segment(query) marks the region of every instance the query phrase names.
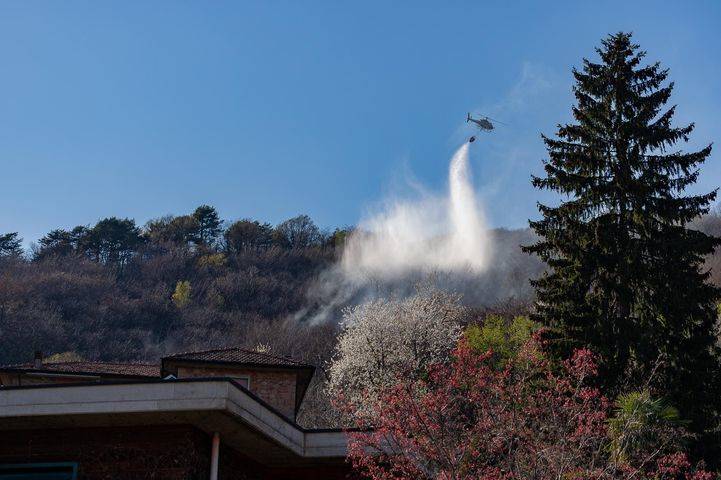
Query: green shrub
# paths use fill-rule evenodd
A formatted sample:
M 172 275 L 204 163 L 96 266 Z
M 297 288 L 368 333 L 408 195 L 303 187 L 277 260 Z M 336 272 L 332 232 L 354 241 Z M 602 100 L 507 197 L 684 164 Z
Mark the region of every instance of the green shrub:
M 623 463 L 635 458 L 639 453 L 644 451 L 647 445 L 662 445 L 664 450 L 670 451 L 680 446 L 682 427 L 685 423 L 681 418 L 678 410 L 662 398 L 652 398 L 648 390 L 631 392 L 621 395 L 616 399 L 614 416 L 609 419 L 609 430 L 611 455 L 615 463 Z
M 44 362 L 49 363 L 75 362 L 85 361 L 85 359 L 75 351 L 68 351 L 64 352 L 60 352 L 47 356 L 44 360 Z
M 498 315 L 488 315 L 482 324 L 470 325 L 465 332 L 465 337 L 469 344 L 475 351 L 483 353 L 491 350 L 498 365 L 502 366 L 506 364 L 508 360 L 514 358 L 519 349 L 529 340 L 534 331 L 538 329 L 538 325 L 526 316 L 517 316 L 510 321 Z
M 178 281 L 174 292 L 172 295 L 172 300 L 177 308 L 183 308 L 189 303 L 190 299 L 191 289 L 191 285 L 189 281 L 182 280 L 184 281 Z

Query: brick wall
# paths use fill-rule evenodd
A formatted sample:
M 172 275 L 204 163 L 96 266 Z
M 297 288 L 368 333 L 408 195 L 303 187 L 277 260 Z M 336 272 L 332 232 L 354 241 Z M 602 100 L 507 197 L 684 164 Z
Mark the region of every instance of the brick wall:
M 177 368 L 177 378 L 218 376 L 231 377 L 247 377 L 249 381 L 249 390 L 292 420 L 295 418 L 295 409 L 297 373 L 292 371 L 258 369 L 258 370 L 228 367 L 208 366 L 179 366 Z
M 0 464 L 64 462 L 78 462 L 78 478 L 82 480 L 102 480 L 161 479 L 166 480 L 207 479 L 209 474 L 210 440 L 204 433 L 190 426 L 144 426 L 132 427 L 0 431 Z

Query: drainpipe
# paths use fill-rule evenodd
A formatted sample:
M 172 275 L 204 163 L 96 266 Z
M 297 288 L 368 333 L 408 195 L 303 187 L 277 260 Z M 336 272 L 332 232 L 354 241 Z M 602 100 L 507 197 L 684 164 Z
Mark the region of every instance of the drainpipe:
M 219 432 L 214 432 L 212 440 L 211 455 L 210 476 L 210 480 L 217 480 L 218 478 L 219 453 L 220 439 Z

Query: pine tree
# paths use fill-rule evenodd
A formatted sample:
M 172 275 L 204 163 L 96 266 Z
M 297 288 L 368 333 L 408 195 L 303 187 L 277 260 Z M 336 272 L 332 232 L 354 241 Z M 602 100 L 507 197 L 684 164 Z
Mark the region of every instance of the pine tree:
M 721 240 L 686 227 L 691 220 L 707 212 L 717 192 L 700 195 L 684 195 L 685 188 L 696 182 L 700 166 L 711 153 L 711 146 L 686 154 L 675 145 L 688 139 L 695 126 L 672 127 L 675 106 L 666 108 L 674 83 L 665 83 L 669 72 L 658 64 L 641 65 L 646 53 L 631 41 L 631 34 L 620 33 L 608 36 L 597 50 L 601 61 L 596 64 L 584 58 L 582 71 L 574 69 L 576 105 L 572 110 L 575 123 L 559 125 L 556 139 L 543 137 L 550 158 L 544 162 L 546 177 L 533 177 L 534 187 L 557 192 L 564 198 L 558 206 L 538 205 L 543 218 L 529 223 L 541 239 L 524 250 L 538 255 L 551 268 L 534 283 L 537 295 L 535 320 L 545 323 L 556 333 L 561 347 L 588 346 L 603 357 L 602 372 L 609 392 L 616 393 L 652 378 L 652 386 L 665 393 L 697 430 L 706 429 L 717 409 L 719 394 L 715 387 L 719 361 L 715 335 L 720 290 L 708 283 L 709 273 L 703 269 L 704 257 L 721 244 Z
M 222 222 L 215 208 L 208 205 L 201 205 L 196 209 L 192 215 L 193 219 L 197 222 L 197 228 L 194 235 L 194 241 L 199 245 L 208 246 L 212 246 L 217 239 L 222 229 Z
M 0 257 L 20 257 L 23 252 L 21 245 L 23 239 L 19 237 L 17 232 L 11 232 L 13 233 L 0 234 Z

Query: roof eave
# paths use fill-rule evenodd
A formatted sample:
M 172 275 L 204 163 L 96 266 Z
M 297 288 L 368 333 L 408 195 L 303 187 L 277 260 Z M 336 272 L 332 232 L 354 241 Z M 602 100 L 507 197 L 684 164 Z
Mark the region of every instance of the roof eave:
M 0 388 L 0 403 L 8 407 L 0 411 L 0 419 L 24 419 L 41 421 L 50 417 L 61 419 L 67 416 L 80 415 L 87 419 L 89 415 L 146 415 L 154 412 L 163 413 L 198 411 L 203 412 L 225 412 L 247 424 L 297 455 L 306 458 L 341 457 L 345 455 L 346 443 L 344 429 L 305 429 L 275 409 L 231 378 L 218 377 L 169 380 L 155 379 L 128 381 L 93 382 L 70 384 L 51 384 Z M 62 390 L 63 393 L 39 397 L 35 392 L 48 389 Z
M 242 362 L 223 360 L 214 360 L 196 359 L 169 357 L 163 357 L 161 360 L 161 371 L 166 363 L 167 362 L 172 362 L 202 364 L 216 364 L 226 366 L 233 366 L 278 370 L 309 370 L 314 371 L 315 366 L 306 364 L 290 365 L 292 364 L 269 364 L 253 362 Z
M 75 371 L 71 372 L 59 370 L 47 369 L 25 368 L 14 368 L 2 367 L 0 369 L 0 373 L 27 374 L 67 375 L 68 376 L 95 377 L 108 377 L 134 379 L 153 379 L 158 377 L 140 374 L 124 374 L 105 372 Z

